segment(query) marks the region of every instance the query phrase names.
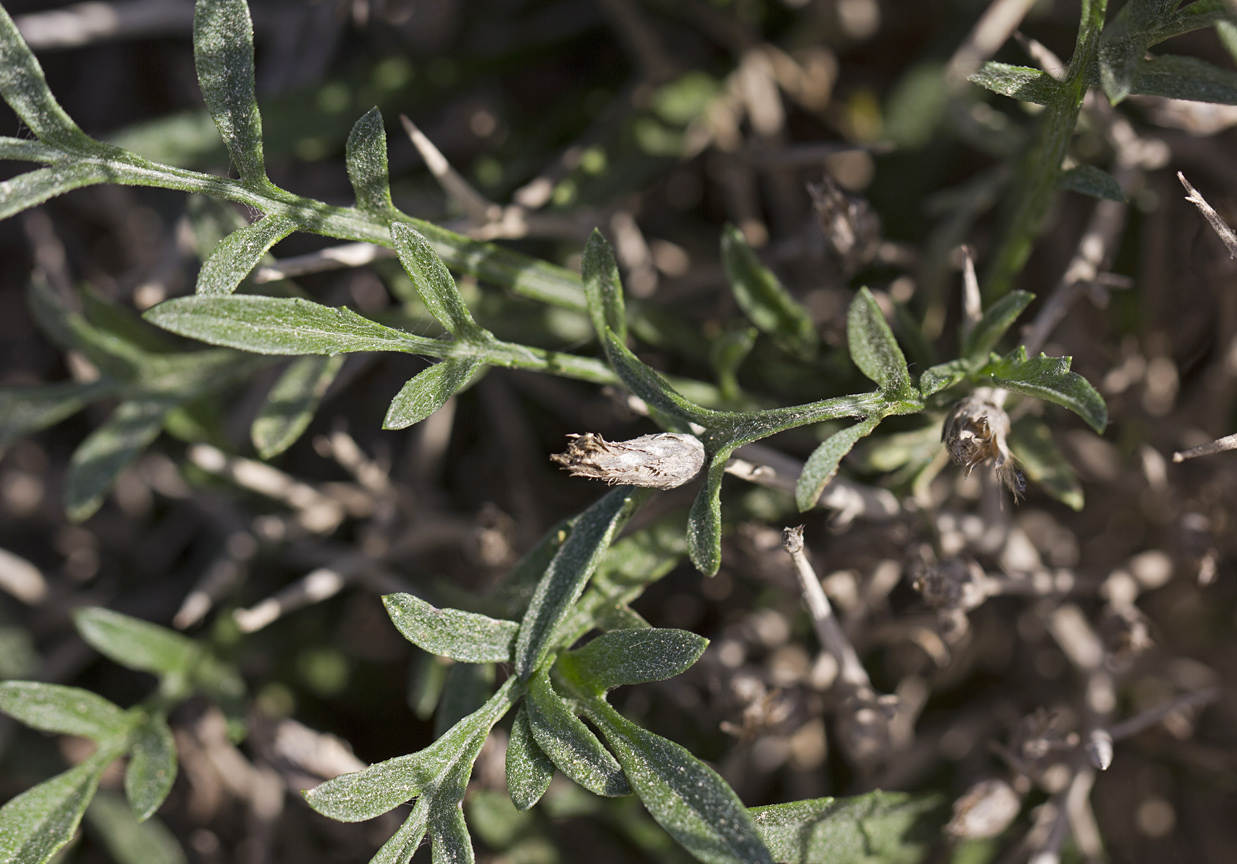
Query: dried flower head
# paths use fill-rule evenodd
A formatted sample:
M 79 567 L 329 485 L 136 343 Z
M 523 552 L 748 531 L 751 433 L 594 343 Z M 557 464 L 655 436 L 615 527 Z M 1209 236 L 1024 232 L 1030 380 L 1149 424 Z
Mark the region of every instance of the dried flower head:
M 567 452 L 551 455 L 550 459 L 567 470 L 573 475 L 602 480 L 611 485 L 621 484 L 666 489 L 682 486 L 696 476 L 704 465 L 705 451 L 703 444 L 695 436 L 679 433 L 662 433 L 643 436 L 623 442 L 607 442 L 601 435 L 586 433 L 582 435 L 571 434 Z
M 922 595 L 925 602 L 934 609 L 945 611 L 959 610 L 968 611 L 982 604 L 987 597 L 986 584 L 987 577 L 977 563 L 970 559 L 958 556 L 954 556 L 945 559 L 935 566 L 924 564 L 916 568 L 911 585 Z
M 1025 492 L 1025 480 L 1008 448 L 1006 440 L 1010 430 L 1009 417 L 1002 407 L 982 396 L 972 394 L 954 405 L 945 421 L 942 432 L 942 439 L 953 462 L 964 468 L 967 477 L 975 466 L 991 460 L 999 480 L 1013 492 L 1015 498 Z

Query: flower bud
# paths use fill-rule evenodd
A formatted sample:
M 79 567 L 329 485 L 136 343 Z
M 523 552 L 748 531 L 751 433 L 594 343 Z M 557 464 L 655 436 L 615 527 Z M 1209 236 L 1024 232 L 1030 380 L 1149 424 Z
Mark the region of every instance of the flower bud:
M 550 459 L 576 476 L 602 480 L 611 485 L 621 484 L 664 489 L 676 488 L 688 482 L 700 472 L 705 460 L 704 445 L 692 435 L 679 433 L 662 433 L 643 436 L 623 442 L 607 442 L 601 435 L 586 433 L 582 435 L 570 435 L 567 452 L 551 455 Z

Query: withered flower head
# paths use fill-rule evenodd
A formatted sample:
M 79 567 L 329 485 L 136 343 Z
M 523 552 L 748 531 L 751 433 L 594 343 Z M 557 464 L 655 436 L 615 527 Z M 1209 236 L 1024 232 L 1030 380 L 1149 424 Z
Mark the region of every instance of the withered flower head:
M 699 473 L 704 464 L 705 452 L 703 444 L 692 435 L 679 433 L 662 433 L 643 436 L 623 442 L 608 442 L 598 434 L 586 433 L 582 435 L 571 434 L 567 452 L 551 455 L 550 459 L 576 476 L 602 480 L 611 485 L 624 484 L 636 486 L 669 489 L 683 485 Z
M 1004 409 L 985 397 L 973 395 L 961 400 L 952 408 L 943 425 L 942 439 L 953 462 L 964 468 L 967 477 L 976 465 L 992 460 L 998 479 L 1009 488 L 1016 498 L 1025 492 L 1025 480 L 1008 448 L 1006 440 L 1010 430 L 1010 420 Z

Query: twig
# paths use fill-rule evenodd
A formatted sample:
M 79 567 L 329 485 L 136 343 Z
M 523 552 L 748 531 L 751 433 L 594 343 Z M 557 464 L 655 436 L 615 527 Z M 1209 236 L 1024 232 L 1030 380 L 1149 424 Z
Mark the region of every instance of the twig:
M 255 270 L 253 278 L 256 283 L 266 283 L 329 270 L 359 267 L 381 259 L 391 258 L 396 255 L 393 249 L 368 243 L 349 243 L 323 249 L 312 253 L 281 259 L 274 264 L 261 266 Z
M 1181 451 L 1175 451 L 1172 458 L 1174 463 L 1180 463 L 1186 460 L 1237 449 L 1237 432 L 1235 434 L 1223 437 L 1211 442 Z
M 0 549 L 0 589 L 28 605 L 36 605 L 41 603 L 47 598 L 48 592 L 47 582 L 40 570 L 27 560 L 4 549 Z
M 422 157 L 430 171 L 449 198 L 456 202 L 477 223 L 487 223 L 497 221 L 501 216 L 502 208 L 482 195 L 461 175 L 451 165 L 441 152 L 406 115 L 401 115 L 400 120 L 408 136 Z
M 1231 258 L 1237 258 L 1237 234 L 1191 184 L 1185 178 L 1183 173 L 1179 171 L 1177 177 L 1189 194 L 1185 199 L 1196 206 L 1229 250 Z
M 1214 686 L 1185 693 L 1168 702 L 1126 720 L 1109 728 L 1109 733 L 1114 740 L 1120 740 L 1134 735 L 1158 723 L 1175 711 L 1185 708 L 1206 705 L 1218 700 L 1221 694 L 1219 686 Z

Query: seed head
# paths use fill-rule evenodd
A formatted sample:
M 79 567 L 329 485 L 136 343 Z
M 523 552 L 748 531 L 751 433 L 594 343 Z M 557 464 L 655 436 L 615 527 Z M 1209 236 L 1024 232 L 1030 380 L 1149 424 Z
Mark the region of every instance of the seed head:
M 678 487 L 688 482 L 700 472 L 705 460 L 705 448 L 695 436 L 679 433 L 663 433 L 643 436 L 623 442 L 609 442 L 596 433 L 571 434 L 567 452 L 551 455 L 550 459 L 576 476 L 602 480 L 611 485 L 621 484 L 666 489 Z
M 1025 492 L 1025 480 L 1008 448 L 1006 440 L 1010 430 L 1009 417 L 1001 406 L 982 396 L 972 395 L 958 402 L 946 418 L 942 432 L 942 439 L 953 462 L 964 468 L 967 477 L 975 466 L 991 460 L 999 480 L 1010 489 L 1016 498 Z

